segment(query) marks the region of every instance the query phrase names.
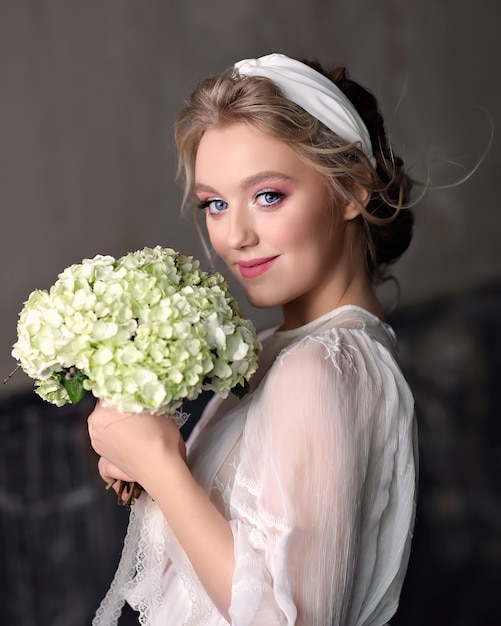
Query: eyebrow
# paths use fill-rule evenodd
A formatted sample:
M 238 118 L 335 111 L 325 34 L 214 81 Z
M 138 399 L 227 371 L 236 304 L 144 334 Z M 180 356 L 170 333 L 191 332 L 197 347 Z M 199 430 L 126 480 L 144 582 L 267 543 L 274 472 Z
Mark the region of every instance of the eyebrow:
M 293 181 L 294 178 L 281 172 L 273 171 L 263 171 L 250 176 L 245 179 L 241 182 L 240 187 L 244 190 L 266 181 L 275 181 L 279 180 L 286 181 Z M 201 183 L 197 183 L 195 186 L 195 191 L 198 192 L 217 193 L 216 189 L 208 185 Z

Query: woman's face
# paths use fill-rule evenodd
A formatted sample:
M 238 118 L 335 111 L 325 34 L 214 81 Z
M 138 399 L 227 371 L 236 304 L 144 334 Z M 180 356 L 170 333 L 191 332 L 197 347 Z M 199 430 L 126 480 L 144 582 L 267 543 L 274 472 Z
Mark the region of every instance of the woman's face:
M 258 307 L 283 306 L 286 327 L 302 325 L 337 306 L 350 272 L 352 255 L 345 228 L 358 213 L 346 207 L 333 207 L 322 178 L 312 168 L 305 164 L 287 144 L 266 135 L 246 123 L 212 128 L 204 133 L 198 149 L 195 167 L 196 193 L 205 211 L 209 236 L 213 247 L 242 285 L 250 303 Z

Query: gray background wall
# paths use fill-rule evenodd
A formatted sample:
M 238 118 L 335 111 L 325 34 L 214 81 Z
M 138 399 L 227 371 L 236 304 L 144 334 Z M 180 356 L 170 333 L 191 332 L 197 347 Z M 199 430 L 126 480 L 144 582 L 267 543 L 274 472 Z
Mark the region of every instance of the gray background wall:
M 182 0 L 0 0 L 0 14 L 0 373 L 7 375 L 15 364 L 10 356 L 18 312 L 31 289 L 48 287 L 65 266 L 100 252 L 118 255 L 145 245 L 166 244 L 196 256 L 202 255 L 191 220 L 179 217 L 180 192 L 174 181 L 175 157 L 171 131 L 176 115 L 197 80 L 230 65 L 237 59 L 264 54 L 274 50 L 349 66 L 353 77 L 369 87 L 380 100 L 395 148 L 404 155 L 414 175 L 425 180 L 429 173 L 434 184 L 452 183 L 474 166 L 486 148 L 491 131 L 484 108 L 498 127 L 500 119 L 500 46 L 501 6 L 497 0 L 280 0 Z M 401 307 L 475 287 L 501 275 L 500 218 L 498 195 L 500 144 L 495 136 L 493 147 L 478 172 L 462 186 L 428 194 L 418 211 L 418 224 L 414 244 L 396 269 L 402 284 Z M 260 327 L 275 322 L 275 314 L 246 309 Z M 29 383 L 20 373 L 0 391 L 3 396 Z
M 409 251 L 395 269 L 403 290 L 398 310 L 389 318 L 399 335 L 404 367 L 415 394 L 419 417 L 421 484 L 415 538 L 408 575 L 394 626 L 489 626 L 501 623 L 498 593 L 501 583 L 501 423 L 499 419 L 499 382 L 501 375 L 501 264 L 499 191 L 500 161 L 501 4 L 496 0 L 137 0 L 0 0 L 0 375 L 6 376 L 16 364 L 10 356 L 18 311 L 32 289 L 49 287 L 63 267 L 99 253 L 120 255 L 143 246 L 161 244 L 201 257 L 202 251 L 190 219 L 179 217 L 180 190 L 174 182 L 175 158 L 172 133 L 174 118 L 197 80 L 242 58 L 278 51 L 349 66 L 352 75 L 379 97 L 396 150 L 404 154 L 414 176 L 443 186 L 453 182 L 473 168 L 484 153 L 494 126 L 493 146 L 476 174 L 462 185 L 428 193 L 418 209 L 416 235 Z M 26 377 L 19 372 L 7 385 L 0 385 L 0 554 L 0 624 L 7 626 L 86 626 L 112 578 L 128 515 L 102 487 L 84 428 L 91 402 L 58 409 L 36 398 Z M 243 307 L 260 328 L 278 321 L 278 313 Z M 120 624 L 138 623 L 130 612 Z M 395 294 L 384 291 L 385 301 Z

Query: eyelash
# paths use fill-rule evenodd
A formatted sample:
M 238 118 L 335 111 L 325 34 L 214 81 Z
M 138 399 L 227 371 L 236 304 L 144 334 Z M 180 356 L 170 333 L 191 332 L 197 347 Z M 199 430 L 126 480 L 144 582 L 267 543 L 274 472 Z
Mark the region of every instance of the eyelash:
M 267 196 L 267 195 L 276 196 L 276 198 L 273 202 L 269 203 L 262 204 L 258 204 L 261 208 L 265 209 L 269 207 L 273 208 L 277 206 L 283 201 L 286 196 L 283 192 L 272 190 L 263 190 L 258 193 L 254 196 L 253 201 L 256 201 L 260 198 Z M 223 202 L 227 204 L 225 201 L 219 198 L 210 198 L 200 202 L 196 207 L 201 210 L 205 210 L 209 209 L 209 213 L 214 214 L 222 213 L 224 211 L 217 211 L 211 212 L 210 207 L 213 203 L 218 202 Z
M 268 207 L 275 207 L 279 205 L 285 198 L 285 193 L 273 190 L 264 190 L 255 195 L 255 200 L 261 197 L 263 197 L 267 195 L 276 196 L 276 200 L 269 204 L 261 205 L 263 208 Z
M 216 198 L 211 198 L 213 199 L 208 199 L 204 201 L 201 201 L 197 206 L 198 209 L 202 210 L 209 209 L 211 204 L 218 201 L 222 201 L 220 199 Z

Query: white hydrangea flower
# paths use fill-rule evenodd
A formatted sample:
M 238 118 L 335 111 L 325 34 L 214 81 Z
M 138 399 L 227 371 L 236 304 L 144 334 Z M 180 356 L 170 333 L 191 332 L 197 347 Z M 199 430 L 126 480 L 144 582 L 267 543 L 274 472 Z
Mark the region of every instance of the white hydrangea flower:
M 233 388 L 245 388 L 257 367 L 257 358 L 261 348 L 252 323 L 242 317 L 223 277 L 200 270 L 199 262 L 175 251 L 158 246 L 130 253 L 117 260 L 110 256 L 99 255 L 66 268 L 49 291 L 34 290 L 25 303 L 18 320 L 18 338 L 11 353 L 26 373 L 35 380 L 36 391 L 44 399 L 58 406 L 78 400 L 86 390 L 126 413 L 147 411 L 157 414 L 175 411 L 185 399 L 195 399 L 203 389 L 210 389 L 225 397 Z

